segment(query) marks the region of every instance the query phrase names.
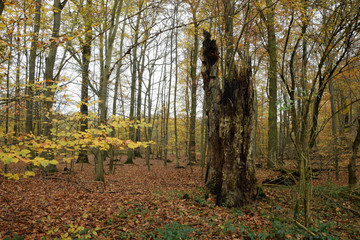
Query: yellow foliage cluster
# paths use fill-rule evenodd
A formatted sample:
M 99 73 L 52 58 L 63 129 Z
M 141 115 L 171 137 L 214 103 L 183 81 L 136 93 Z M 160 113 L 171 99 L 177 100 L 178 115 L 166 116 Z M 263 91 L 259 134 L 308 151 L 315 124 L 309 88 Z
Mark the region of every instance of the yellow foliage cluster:
M 112 135 L 113 130 L 118 133 L 120 128 L 125 129 L 131 127 L 137 128 L 150 126 L 149 124 L 140 122 L 132 122 L 118 118 L 114 118 L 107 126 L 102 125 L 88 129 L 84 132 L 78 130 L 78 124 L 70 126 L 70 123 L 79 123 L 82 116 L 78 113 L 61 120 L 53 121 L 53 127 L 51 130 L 52 135 L 48 138 L 44 136 L 36 136 L 33 134 L 23 134 L 19 136 L 12 136 L 12 133 L 6 134 L 0 131 L 0 139 L 6 139 L 10 144 L 0 147 L 0 160 L 4 165 L 15 164 L 19 162 L 25 163 L 37 167 L 45 167 L 58 164 L 60 160 L 69 163 L 77 159 L 80 151 L 89 149 L 93 151 L 115 149 L 123 150 L 129 148 L 135 149 L 141 147 L 146 147 L 152 142 L 134 142 L 130 140 L 123 140 L 119 138 L 118 134 Z M 5 173 L 4 169 L 0 169 L 0 174 L 9 179 L 15 179 L 24 178 L 36 175 L 32 172 L 28 171 L 23 174 L 17 174 Z M 46 159 L 46 156 L 52 156 L 57 159 Z

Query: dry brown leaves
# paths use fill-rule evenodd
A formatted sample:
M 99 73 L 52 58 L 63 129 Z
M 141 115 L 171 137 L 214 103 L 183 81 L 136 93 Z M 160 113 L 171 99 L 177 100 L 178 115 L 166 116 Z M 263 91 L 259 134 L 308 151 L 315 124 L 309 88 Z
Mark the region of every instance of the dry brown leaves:
M 215 206 L 213 196 L 207 198 L 200 167 L 196 166 L 176 169 L 174 163 L 169 163 L 165 168 L 160 160 L 151 160 L 151 171 L 148 171 L 144 159 L 135 159 L 135 165 L 117 165 L 115 175 L 105 175 L 105 183 L 92 181 L 95 177 L 94 165 L 86 165 L 76 164 L 71 175 L 61 171 L 51 176 L 42 176 L 40 172 L 34 177 L 17 181 L 0 179 L 0 238 L 19 236 L 30 239 L 75 239 L 142 239 L 159 238 L 172 235 L 174 231 L 179 236 L 187 236 L 187 230 L 189 238 L 202 239 L 244 239 L 245 234 L 249 233 L 248 228 L 255 234 L 271 228 L 272 222 L 270 216 L 276 214 L 291 218 L 292 199 L 294 192 L 290 189 L 265 189 L 268 199 L 260 200 L 253 205 L 240 209 L 228 209 Z M 267 178 L 266 173 L 260 171 L 261 175 L 257 178 Z M 57 169 L 63 169 L 65 165 L 60 164 Z M 184 160 L 181 165 L 186 165 Z

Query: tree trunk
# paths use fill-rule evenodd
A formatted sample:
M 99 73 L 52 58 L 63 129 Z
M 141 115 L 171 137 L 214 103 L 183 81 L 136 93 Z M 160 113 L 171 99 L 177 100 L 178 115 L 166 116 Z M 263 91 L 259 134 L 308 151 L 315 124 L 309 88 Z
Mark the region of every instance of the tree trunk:
M 137 19 L 135 30 L 134 45 L 132 56 L 132 68 L 131 85 L 131 89 L 130 110 L 130 116 L 129 116 L 131 124 L 135 124 L 135 119 L 134 115 L 135 107 L 135 92 L 137 73 L 137 47 L 139 36 L 138 31 L 140 24 L 141 14 L 138 14 Z M 134 156 L 134 149 L 129 148 L 128 151 L 128 156 L 126 162 L 126 164 L 133 164 Z M 129 136 L 130 140 L 135 141 L 135 130 L 134 126 L 130 126 L 129 132 Z M 140 10 L 141 9 L 141 5 L 140 4 L 139 9 Z
M 4 0 L 0 0 L 0 15 L 1 17 L 4 9 Z
M 4 140 L 5 146 L 10 143 L 9 134 L 8 136 L 9 130 L 9 110 L 10 104 L 9 106 L 10 100 L 10 73 L 12 62 L 12 53 L 13 49 L 14 48 L 10 47 L 9 52 L 9 57 L 7 65 L 6 76 L 6 96 L 7 102 L 6 100 L 5 121 L 5 136 Z M 8 164 L 5 164 L 5 168 L 4 170 L 6 174 L 8 170 Z M 12 46 L 13 41 L 12 35 L 10 38 L 10 43 Z
M 20 115 L 21 111 L 20 106 L 21 103 L 20 98 L 20 81 L 21 71 L 20 73 L 21 65 L 21 59 L 20 52 L 18 52 L 17 57 L 17 67 L 16 74 L 15 99 L 16 99 L 15 104 L 15 110 L 14 115 L 15 113 L 14 121 L 15 119 L 14 126 L 14 135 L 17 136 L 19 135 L 20 131 Z M 19 47 L 20 49 L 20 46 Z
M 141 113 L 142 95 L 143 77 L 145 69 L 145 56 L 147 48 L 147 42 L 144 42 L 142 46 L 141 52 L 138 69 L 138 90 L 137 95 L 138 93 L 137 100 L 137 114 L 136 112 L 137 123 L 141 123 Z M 136 130 L 136 142 L 140 142 L 141 140 L 141 128 L 138 127 Z M 140 148 L 136 148 L 138 149 L 135 149 L 135 157 L 143 158 L 140 151 Z M 145 29 L 144 39 L 147 39 L 149 36 L 149 31 Z M 141 60 L 141 65 L 140 63 Z
M 113 111 L 112 115 L 115 117 L 117 113 L 117 107 L 118 93 L 120 87 L 120 92 L 121 96 L 120 98 L 123 104 L 122 90 L 121 92 L 121 85 L 119 84 L 120 80 L 122 62 L 121 60 L 118 64 L 117 69 L 115 81 L 114 92 L 113 107 Z M 121 32 L 120 49 L 119 56 L 123 56 L 123 44 L 125 35 L 125 31 L 126 21 L 124 21 L 122 27 Z M 109 173 L 113 173 L 115 172 L 114 168 L 115 152 L 115 151 L 112 147 L 112 152 L 110 156 L 109 169 Z M 127 16 L 129 4 L 126 4 L 125 16 Z M 112 137 L 115 137 L 115 128 L 111 129 L 113 130 L 111 134 Z M 124 106 L 122 103 L 122 111 L 124 111 Z M 125 114 L 122 115 L 125 117 Z
M 197 21 L 196 15 L 197 11 L 195 6 L 192 6 L 192 11 L 195 31 L 194 36 L 194 45 L 191 60 L 190 70 L 191 86 L 190 96 L 191 100 L 190 113 L 189 138 L 189 151 L 188 164 L 193 164 L 196 160 L 196 142 L 195 138 L 196 122 L 196 116 L 197 94 L 197 87 L 198 85 L 196 69 L 197 71 L 197 64 L 199 48 L 199 37 L 198 28 L 199 24 Z
M 112 9 L 109 31 L 109 36 L 106 40 L 105 58 L 105 62 L 104 71 L 101 79 L 100 80 L 99 108 L 100 112 L 100 125 L 107 125 L 107 108 L 108 88 L 108 84 L 111 72 L 110 71 L 110 67 L 112 56 L 113 49 L 113 45 L 116 35 L 118 28 L 119 20 L 123 2 L 122 0 L 115 0 Z M 98 150 L 97 159 L 96 171 L 96 175 L 95 180 L 98 181 L 104 181 L 104 174 L 103 163 L 108 155 L 106 150 Z
M 82 74 L 81 97 L 81 102 L 80 111 L 82 115 L 82 118 L 80 122 L 80 131 L 85 132 L 88 128 L 88 108 L 89 96 L 88 92 L 89 82 L 89 66 L 91 58 L 91 47 L 92 31 L 92 27 L 91 8 L 92 4 L 91 0 L 87 0 L 85 10 L 84 18 L 86 30 L 85 36 L 85 40 L 83 44 L 82 51 Z M 78 158 L 77 162 L 84 163 L 89 163 L 87 149 L 81 149 Z
M 269 168 L 274 168 L 278 167 L 277 154 L 278 139 L 277 124 L 277 104 L 276 106 L 277 98 L 277 66 L 276 43 L 275 27 L 274 18 L 274 5 L 272 0 L 266 0 L 267 12 L 267 21 L 268 41 L 268 45 L 269 65 L 268 69 L 269 89 L 269 104 L 268 127 L 268 160 L 267 164 Z
M 175 75 L 174 94 L 174 100 L 173 104 L 174 112 L 174 130 L 175 142 L 174 142 L 176 162 L 176 167 L 179 167 L 179 160 L 178 145 L 178 141 L 177 122 L 177 113 L 176 108 L 177 94 L 178 74 L 178 29 L 176 29 L 175 32 Z M 178 5 L 180 4 L 176 4 L 174 9 L 175 17 L 175 21 L 177 21 L 178 15 Z
M 329 87 L 331 106 L 332 126 L 332 131 L 333 139 L 332 143 L 333 147 L 335 168 L 336 176 L 336 180 L 339 180 L 339 167 L 338 148 L 338 140 L 337 133 L 336 114 L 335 96 L 334 93 L 333 81 L 332 78 L 329 82 Z
M 352 147 L 353 153 L 350 162 L 348 166 L 349 174 L 349 185 L 351 189 L 357 182 L 356 169 L 357 171 L 356 163 L 357 155 L 360 143 L 360 119 L 359 117 L 358 122 L 357 134 L 356 136 Z
M 34 20 L 33 38 L 32 39 L 30 52 L 29 63 L 29 78 L 27 90 L 28 99 L 26 102 L 26 133 L 30 133 L 33 129 L 33 111 L 34 105 L 32 101 L 33 95 L 34 93 L 33 86 L 35 82 L 36 57 L 37 55 L 38 35 L 40 30 L 41 8 L 41 4 L 42 0 L 37 0 L 35 4 L 36 4 Z
M 61 14 L 64 7 L 68 0 L 64 0 L 62 3 L 60 0 L 54 0 L 53 12 L 54 16 L 53 25 L 52 40 L 50 45 L 50 49 L 48 55 L 45 60 L 45 70 L 44 77 L 46 89 L 45 92 L 45 96 L 46 98 L 44 103 L 46 111 L 46 113 L 44 117 L 45 121 L 44 126 L 44 130 L 43 135 L 51 139 L 52 118 L 53 114 L 52 111 L 54 100 L 54 96 L 55 92 L 53 90 L 52 86 L 56 83 L 57 79 L 55 79 L 54 72 L 55 63 L 56 59 L 58 46 L 58 42 L 56 41 L 59 37 L 61 22 Z M 57 171 L 56 165 L 50 164 L 45 170 L 49 172 L 53 172 Z M 53 153 L 49 151 L 45 153 L 47 159 L 50 160 L 54 158 Z
M 203 43 L 202 56 L 203 67 L 202 72 L 207 107 L 206 111 L 209 119 L 208 123 L 209 127 L 210 154 L 209 166 L 206 183 L 211 193 L 218 195 L 215 204 L 230 207 L 235 207 L 242 206 L 254 201 L 256 196 L 256 184 L 254 163 L 252 157 L 252 149 L 254 117 L 253 99 L 254 95 L 251 78 L 251 71 L 249 66 L 246 66 L 237 71 L 235 67 L 230 79 L 225 79 L 224 88 L 221 92 L 217 80 L 217 62 L 219 58 L 218 51 L 215 40 L 210 40 L 210 34 L 204 31 L 204 35 L 205 39 Z

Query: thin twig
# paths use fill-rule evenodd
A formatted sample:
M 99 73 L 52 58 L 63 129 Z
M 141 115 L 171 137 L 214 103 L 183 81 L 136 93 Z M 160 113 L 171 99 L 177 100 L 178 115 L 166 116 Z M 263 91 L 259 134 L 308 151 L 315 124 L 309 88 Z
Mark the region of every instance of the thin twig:
M 295 221 L 295 223 L 296 225 L 304 230 L 312 236 L 314 237 L 317 235 L 314 233 L 309 229 L 297 221 Z
M 17 219 L 17 217 L 14 209 L 10 203 L 10 202 L 5 196 L 0 193 L 0 196 L 4 198 L 5 201 L 11 209 L 12 211 L 13 216 L 14 214 L 14 219 Z M 6 220 L 3 218 L 2 218 L 2 219 Z

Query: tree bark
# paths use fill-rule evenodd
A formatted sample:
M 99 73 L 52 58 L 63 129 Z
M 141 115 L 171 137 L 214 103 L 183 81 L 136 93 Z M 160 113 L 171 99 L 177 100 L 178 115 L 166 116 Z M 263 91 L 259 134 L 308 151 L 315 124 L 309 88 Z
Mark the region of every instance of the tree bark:
M 33 111 L 34 105 L 32 101 L 33 95 L 34 93 L 33 86 L 35 82 L 35 77 L 36 61 L 37 51 L 38 37 L 40 29 L 41 10 L 41 6 L 42 0 L 37 0 L 35 4 L 36 4 L 34 20 L 33 35 L 30 52 L 29 63 L 29 79 L 28 83 L 27 92 L 28 98 L 26 102 L 26 133 L 29 133 L 33 131 Z
M 53 11 L 53 27 L 51 39 L 50 49 L 48 55 L 45 60 L 45 70 L 44 77 L 46 89 L 45 92 L 45 96 L 46 98 L 44 103 L 46 111 L 46 113 L 44 117 L 45 121 L 44 126 L 44 130 L 43 134 L 50 139 L 52 138 L 51 134 L 53 110 L 54 96 L 55 92 L 53 90 L 52 86 L 56 83 L 57 79 L 55 79 L 54 72 L 55 63 L 57 54 L 58 45 L 57 41 L 59 37 L 61 22 L 61 17 L 62 11 L 66 4 L 67 0 L 62 1 L 58 0 L 54 0 Z M 56 165 L 51 165 L 46 166 L 46 171 L 53 172 L 57 171 Z M 46 157 L 49 160 L 53 158 L 53 153 L 49 151 L 45 153 Z
M 179 167 L 179 160 L 178 145 L 178 141 L 177 122 L 177 113 L 176 109 L 177 95 L 178 75 L 178 29 L 176 29 L 175 32 L 175 75 L 174 94 L 174 100 L 173 104 L 174 112 L 174 135 L 175 139 L 174 143 L 175 151 L 176 163 L 176 167 Z M 180 4 L 176 4 L 174 9 L 175 17 L 175 21 L 179 20 L 178 19 L 178 5 Z
M 135 119 L 134 115 L 135 107 L 135 92 L 137 73 L 137 47 L 139 36 L 138 31 L 140 24 L 141 14 L 138 14 L 137 19 L 135 30 L 134 42 L 134 46 L 132 56 L 132 68 L 131 85 L 131 89 L 130 110 L 130 115 L 129 117 L 131 124 L 135 124 Z M 126 162 L 126 164 L 133 164 L 134 156 L 134 149 L 129 148 L 128 151 L 128 156 Z M 135 130 L 134 126 L 130 126 L 129 132 L 129 136 L 130 140 L 135 141 Z M 142 5 L 141 3 L 139 6 L 139 10 L 141 9 Z
M 267 14 L 267 21 L 268 43 L 269 66 L 268 68 L 269 90 L 269 104 L 268 127 L 268 160 L 267 164 L 269 168 L 274 168 L 278 167 L 277 154 L 278 139 L 277 116 L 277 104 L 276 106 L 277 98 L 277 70 L 276 37 L 275 33 L 274 12 L 274 5 L 272 0 L 266 0 L 266 5 L 268 9 Z
M 111 72 L 110 71 L 110 67 L 112 56 L 113 49 L 113 45 L 116 35 L 118 28 L 120 13 L 122 8 L 123 0 L 115 0 L 112 9 L 109 31 L 109 35 L 108 39 L 106 39 L 105 60 L 104 72 L 100 81 L 100 93 L 99 97 L 100 103 L 99 102 L 100 118 L 100 125 L 106 125 L 107 121 L 107 107 L 108 89 L 108 85 Z M 104 181 L 104 174 L 103 163 L 108 155 L 106 150 L 98 150 L 97 159 L 96 171 L 96 175 L 95 180 L 98 181 Z
M 80 131 L 85 132 L 88 128 L 88 108 L 89 96 L 88 92 L 89 84 L 89 66 L 91 58 L 91 47 L 92 31 L 92 27 L 91 8 L 92 4 L 91 0 L 87 0 L 85 10 L 84 18 L 86 31 L 85 35 L 85 39 L 82 50 L 82 74 L 81 97 L 81 102 L 80 111 L 82 115 L 82 118 L 80 122 Z M 79 154 L 77 161 L 81 163 L 89 163 L 87 149 L 82 149 Z
M 336 180 L 339 180 L 339 167 L 338 148 L 338 137 L 337 132 L 336 113 L 335 97 L 334 92 L 333 82 L 332 78 L 329 82 L 329 87 L 331 106 L 331 112 L 332 118 L 331 116 L 332 126 L 332 131 L 333 139 L 332 144 L 334 155 L 334 160 L 336 176 Z
M 190 66 L 191 89 L 190 92 L 191 104 L 190 109 L 189 142 L 189 151 L 188 164 L 193 164 L 196 160 L 196 142 L 195 138 L 196 120 L 196 116 L 197 94 L 197 87 L 198 85 L 196 69 L 197 71 L 197 64 L 199 49 L 199 34 L 198 30 L 199 24 L 197 21 L 197 12 L 199 3 L 195 4 L 196 5 L 191 5 L 192 17 L 194 24 L 194 44 L 193 49 Z
M 1 17 L 4 9 L 5 4 L 4 6 L 4 0 L 0 0 L 0 15 Z
M 123 64 L 121 60 L 118 64 L 117 69 L 115 81 L 114 92 L 113 106 L 113 110 L 112 114 L 114 118 L 115 117 L 117 113 L 117 107 L 118 93 L 120 87 L 120 92 L 121 96 L 120 98 L 123 104 L 123 100 L 120 82 L 121 68 Z M 126 21 L 124 21 L 122 27 L 121 32 L 120 49 L 119 56 L 123 56 L 123 44 L 125 35 L 125 31 Z M 112 148 L 112 152 L 110 156 L 109 169 L 109 173 L 113 173 L 115 172 L 114 167 L 115 154 L 115 150 L 116 149 Z M 125 16 L 127 16 L 129 4 L 127 4 L 126 7 L 125 12 Z M 112 137 L 115 137 L 115 128 L 111 129 L 113 130 L 111 134 Z M 122 111 L 124 111 L 124 106 L 122 103 Z M 125 117 L 125 114 L 122 115 Z
M 204 31 L 204 35 L 205 39 L 203 43 L 202 56 L 202 60 L 203 66 L 202 73 L 206 98 L 206 111 L 209 119 L 208 125 L 210 148 L 210 156 L 206 184 L 211 193 L 216 194 L 216 204 L 229 207 L 235 207 L 242 206 L 254 201 L 256 196 L 256 184 L 254 163 L 252 157 L 252 147 L 254 123 L 254 112 L 253 103 L 254 95 L 251 77 L 251 71 L 249 66 L 244 66 L 238 71 L 235 67 L 230 79 L 225 79 L 224 88 L 220 90 L 217 78 L 217 62 L 219 58 L 217 45 L 215 40 L 210 40 L 210 34 Z
M 356 169 L 357 171 L 356 163 L 357 155 L 360 143 L 360 119 L 359 117 L 358 122 L 357 134 L 356 136 L 352 147 L 353 153 L 350 162 L 348 166 L 349 176 L 349 185 L 351 189 L 357 182 Z

